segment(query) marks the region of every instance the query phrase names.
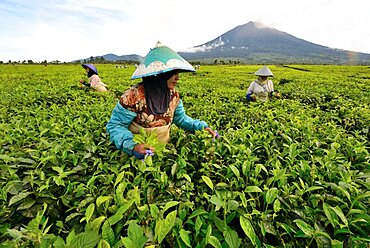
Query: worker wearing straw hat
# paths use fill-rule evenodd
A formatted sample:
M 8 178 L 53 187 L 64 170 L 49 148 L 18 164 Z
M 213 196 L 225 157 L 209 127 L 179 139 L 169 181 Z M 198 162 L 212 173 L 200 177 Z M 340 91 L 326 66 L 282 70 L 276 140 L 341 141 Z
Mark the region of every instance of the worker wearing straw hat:
M 156 132 L 159 141 L 166 144 L 169 140 L 170 127 L 172 123 L 184 129 L 192 132 L 204 129 L 208 131 L 213 137 L 217 136 L 217 132 L 212 130 L 206 122 L 194 119 L 186 115 L 182 101 L 175 87 L 178 82 L 180 72 L 195 72 L 194 68 L 184 59 L 174 51 L 158 42 L 155 47 L 151 49 L 132 75 L 131 79 L 142 79 L 142 81 L 125 91 L 113 111 L 110 119 L 106 127 L 109 134 L 111 142 L 119 149 L 138 158 L 143 158 L 149 149 L 143 144 L 138 144 L 133 141 L 133 134 L 139 133 L 141 127 L 147 132 Z
M 81 86 L 86 87 L 90 87 L 96 90 L 97 91 L 103 92 L 107 91 L 106 85 L 103 83 L 98 75 L 98 71 L 95 65 L 91 64 L 82 64 L 82 67 L 86 70 L 89 81 L 87 82 L 84 80 L 80 80 Z
M 246 98 L 248 102 L 253 101 L 259 100 L 260 101 L 265 102 L 274 95 L 274 96 L 279 97 L 280 97 L 279 93 L 275 93 L 274 90 L 273 82 L 270 80 L 268 80 L 268 77 L 272 77 L 274 76 L 270 69 L 266 66 L 264 66 L 254 73 L 254 74 L 258 76 L 258 78 L 251 83 L 247 91 Z

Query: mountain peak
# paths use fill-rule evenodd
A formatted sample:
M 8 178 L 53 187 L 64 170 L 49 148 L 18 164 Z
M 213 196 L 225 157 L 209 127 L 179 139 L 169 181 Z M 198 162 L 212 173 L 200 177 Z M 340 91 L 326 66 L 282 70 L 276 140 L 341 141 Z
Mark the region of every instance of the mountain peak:
M 214 39 L 201 45 L 196 46 L 180 53 L 185 59 L 194 60 L 201 60 L 205 58 L 210 59 L 235 59 L 250 63 L 318 63 L 341 64 L 349 63 L 346 51 L 331 48 L 303 40 L 289 34 L 267 26 L 259 22 L 251 21 L 245 24 L 237 26 Z M 370 55 L 358 53 L 359 63 L 368 62 Z
M 237 26 L 237 27 L 244 28 L 270 28 L 268 27 L 262 23 L 261 22 L 257 22 L 249 21 L 248 23 Z

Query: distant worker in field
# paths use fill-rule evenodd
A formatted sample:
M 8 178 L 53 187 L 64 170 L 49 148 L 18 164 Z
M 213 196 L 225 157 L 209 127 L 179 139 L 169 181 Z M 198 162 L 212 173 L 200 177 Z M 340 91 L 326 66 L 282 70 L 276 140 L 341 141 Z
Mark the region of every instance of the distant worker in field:
M 98 75 L 98 71 L 96 67 L 92 64 L 82 64 L 82 67 L 86 70 L 88 79 L 88 83 L 86 80 L 80 80 L 81 86 L 84 87 L 90 87 L 97 91 L 102 92 L 108 91 L 105 84 L 103 83 Z
M 266 66 L 264 66 L 253 74 L 258 75 L 258 78 L 251 83 L 247 91 L 246 98 L 248 102 L 252 101 L 256 101 L 258 100 L 264 102 L 265 102 L 273 97 L 280 98 L 280 94 L 279 93 L 274 91 L 274 86 L 272 80 L 268 80 L 268 77 L 272 77 L 274 76 L 270 69 Z
M 144 155 L 154 151 L 154 147 L 150 147 L 146 144 L 138 144 L 133 141 L 133 134 L 137 134 L 142 127 L 147 133 L 156 132 L 159 141 L 163 144 L 169 143 L 170 126 L 173 123 L 179 127 L 192 132 L 203 129 L 207 131 L 214 137 L 218 136 L 217 132 L 212 130 L 206 122 L 194 119 L 186 115 L 183 105 L 178 92 L 175 88 L 179 80 L 179 72 L 195 72 L 194 68 L 184 59 L 174 51 L 158 42 L 149 52 L 134 72 L 131 79 L 135 79 L 142 78 L 142 82 L 138 83 L 124 92 L 113 111 L 110 119 L 106 126 L 111 142 L 119 149 L 139 159 L 144 158 Z

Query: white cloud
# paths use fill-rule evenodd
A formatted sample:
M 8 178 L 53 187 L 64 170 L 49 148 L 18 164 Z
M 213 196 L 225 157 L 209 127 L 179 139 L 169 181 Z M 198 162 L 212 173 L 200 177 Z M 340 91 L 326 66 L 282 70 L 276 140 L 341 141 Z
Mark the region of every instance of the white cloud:
M 203 45 L 195 47 L 193 47 L 186 49 L 181 50 L 179 51 L 186 52 L 192 52 L 190 53 L 197 52 L 204 52 L 208 50 L 212 50 L 213 49 L 224 45 L 225 43 L 222 39 L 222 37 L 221 36 L 212 43 L 208 45 Z

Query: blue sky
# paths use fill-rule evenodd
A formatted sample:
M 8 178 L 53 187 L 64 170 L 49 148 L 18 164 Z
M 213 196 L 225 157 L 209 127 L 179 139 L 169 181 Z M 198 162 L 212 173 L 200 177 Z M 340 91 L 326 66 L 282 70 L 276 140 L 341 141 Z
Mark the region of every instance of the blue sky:
M 370 53 L 370 0 L 312 0 L 308 1 L 286 0 L 277 1 L 273 0 L 256 1 L 242 0 L 181 0 L 52 0 L 48 1 L 36 0 L 0 0 L 0 60 L 7 62 L 9 60 L 21 61 L 31 59 L 36 62 L 44 60 L 51 60 L 67 61 L 112 53 L 118 55 L 133 54 L 146 55 L 150 48 L 160 41 L 174 50 L 184 50 L 209 41 L 237 26 L 251 21 L 255 21 L 314 43 L 340 49 Z

